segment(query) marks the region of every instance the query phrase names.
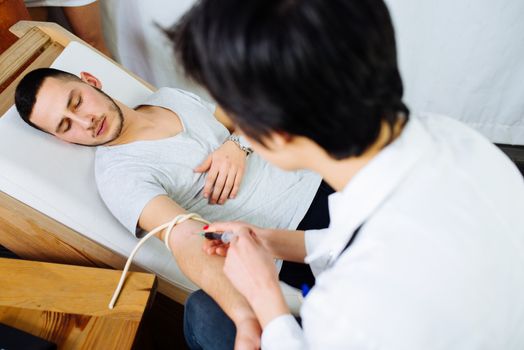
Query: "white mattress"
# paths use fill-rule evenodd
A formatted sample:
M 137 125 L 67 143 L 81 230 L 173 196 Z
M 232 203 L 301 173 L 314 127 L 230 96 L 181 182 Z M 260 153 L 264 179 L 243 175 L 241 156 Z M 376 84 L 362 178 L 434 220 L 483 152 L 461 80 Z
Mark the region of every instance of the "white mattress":
M 0 120 L 0 149 L 5 150 L 0 153 L 0 190 L 54 219 L 98 243 L 122 255 L 127 257 L 138 241 L 112 216 L 99 197 L 94 179 L 93 161 L 95 149 L 65 143 L 49 135 L 33 129 L 24 123 L 13 105 Z M 101 79 L 104 91 L 113 97 L 131 106 L 144 99 L 151 91 L 120 68 L 82 44 L 71 42 L 51 66 L 77 74 L 86 70 Z M 151 239 L 143 246 L 134 260 L 136 264 L 162 277 L 178 287 L 188 290 L 197 290 L 196 286 L 183 275 L 172 256 L 158 239 Z M 296 291 L 286 288 L 287 298 L 292 308 L 296 311 L 300 298 Z

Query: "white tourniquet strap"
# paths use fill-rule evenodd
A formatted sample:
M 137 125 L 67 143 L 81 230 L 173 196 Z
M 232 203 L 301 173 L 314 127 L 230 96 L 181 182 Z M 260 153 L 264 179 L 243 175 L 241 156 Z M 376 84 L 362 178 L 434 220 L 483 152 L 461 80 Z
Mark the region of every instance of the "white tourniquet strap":
M 171 251 L 169 244 L 169 239 L 171 232 L 176 225 L 188 220 L 193 220 L 208 224 L 210 223 L 195 213 L 190 213 L 188 214 L 182 214 L 175 217 L 175 218 L 168 222 L 155 228 L 140 240 L 131 253 L 126 263 L 119 282 L 117 287 L 114 292 L 111 300 L 109 304 L 109 308 L 113 309 L 117 299 L 120 294 L 122 288 L 128 271 L 134 257 L 139 249 L 143 244 L 147 240 L 154 235 L 167 227 L 164 238 L 164 242 L 168 250 Z

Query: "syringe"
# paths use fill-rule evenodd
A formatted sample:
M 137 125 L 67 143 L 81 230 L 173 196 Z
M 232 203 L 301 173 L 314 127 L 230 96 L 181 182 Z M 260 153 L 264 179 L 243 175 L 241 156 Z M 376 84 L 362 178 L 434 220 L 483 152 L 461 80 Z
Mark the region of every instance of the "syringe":
M 221 233 L 215 232 L 198 232 L 197 234 L 210 240 L 219 240 L 223 242 L 224 243 L 230 243 L 232 239 L 236 236 L 236 234 L 232 232 L 225 232 Z

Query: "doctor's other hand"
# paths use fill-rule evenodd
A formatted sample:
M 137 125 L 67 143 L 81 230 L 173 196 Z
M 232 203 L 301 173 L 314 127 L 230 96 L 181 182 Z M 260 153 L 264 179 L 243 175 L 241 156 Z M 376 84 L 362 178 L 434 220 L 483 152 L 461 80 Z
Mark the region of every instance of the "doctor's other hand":
M 260 324 L 263 328 L 272 320 L 280 315 L 289 314 L 289 310 L 282 294 L 272 253 L 267 247 L 268 243 L 272 234 L 277 231 L 270 229 L 264 229 L 241 222 L 226 222 L 222 223 L 213 223 L 206 228 L 207 231 L 232 232 L 234 236 L 225 251 L 224 272 L 235 288 L 245 297 L 255 313 Z
M 247 319 L 237 323 L 235 321 L 236 332 L 234 350 L 256 350 L 260 349 L 261 343 L 261 336 L 262 330 L 260 325 L 256 317 L 251 319 Z
M 208 172 L 203 192 L 205 198 L 208 198 L 210 204 L 223 204 L 229 199 L 235 198 L 239 190 L 242 178 L 243 178 L 247 154 L 242 150 L 233 141 L 227 141 L 212 153 L 199 165 L 193 171 L 201 173 Z
M 234 233 L 235 235 L 229 245 L 224 264 L 224 272 L 236 289 L 250 301 L 256 298 L 259 291 L 266 290 L 270 285 L 279 289 L 278 276 L 273 257 L 258 238 L 253 230 L 246 226 L 240 226 L 232 230 L 227 230 Z

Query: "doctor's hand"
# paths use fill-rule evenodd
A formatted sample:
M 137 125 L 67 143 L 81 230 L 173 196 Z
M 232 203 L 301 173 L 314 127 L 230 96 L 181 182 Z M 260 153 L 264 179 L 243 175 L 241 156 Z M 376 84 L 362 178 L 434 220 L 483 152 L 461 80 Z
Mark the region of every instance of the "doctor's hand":
M 227 141 L 212 153 L 198 166 L 193 170 L 196 172 L 208 172 L 203 192 L 205 198 L 209 198 L 209 204 L 223 204 L 229 199 L 235 198 L 238 192 L 244 172 L 247 154 L 242 150 L 233 141 Z
M 237 230 L 242 230 L 247 229 L 256 237 L 258 241 L 266 250 L 271 251 L 268 238 L 270 234 L 271 229 L 265 229 L 240 221 L 234 222 L 215 222 L 203 228 L 204 231 L 213 232 L 233 232 Z M 216 255 L 224 257 L 227 255 L 227 251 L 230 245 L 229 243 L 224 243 L 219 240 L 211 240 L 205 239 L 202 248 L 208 255 Z
M 258 239 L 256 235 L 249 227 L 243 226 L 237 226 L 236 228 L 228 230 L 235 234 L 228 249 L 224 264 L 224 272 L 233 285 L 247 300 L 253 309 L 263 329 L 274 318 L 284 314 L 288 314 L 289 310 L 280 289 L 277 272 L 273 258 Z

